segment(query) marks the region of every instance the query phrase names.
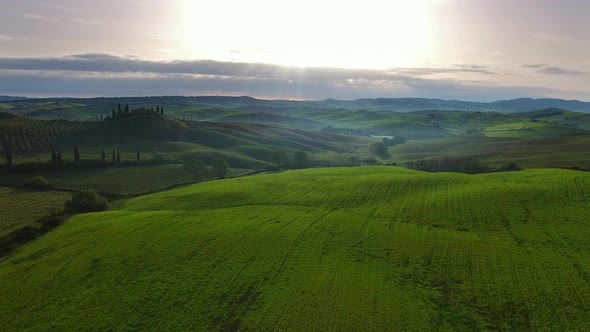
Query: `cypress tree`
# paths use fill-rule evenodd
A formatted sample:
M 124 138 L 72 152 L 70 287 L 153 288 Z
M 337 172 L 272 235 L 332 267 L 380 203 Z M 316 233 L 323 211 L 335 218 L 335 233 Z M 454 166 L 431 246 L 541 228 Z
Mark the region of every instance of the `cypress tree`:
M 104 150 L 103 148 L 101 156 L 101 160 L 104 162 L 106 159 L 106 155 Z
M 115 150 L 113 147 L 112 154 L 112 163 L 115 164 L 116 162 L 116 157 Z
M 140 155 L 140 151 L 138 146 L 136 149 L 136 161 L 139 162 L 141 161 Z
M 121 162 L 121 157 L 119 151 L 117 151 L 117 157 L 116 155 L 117 161 L 117 163 L 120 164 Z
M 96 119 L 98 123 L 99 120 L 99 115 L 96 115 Z
M 112 118 L 114 119 L 116 116 L 115 108 L 113 106 L 112 111 Z
M 164 109 L 162 106 L 160 109 L 160 113 L 163 117 L 164 113 Z
M 62 155 L 60 151 L 58 151 L 57 154 L 57 163 L 60 164 L 61 164 L 62 160 Z
M 57 162 L 57 157 L 55 149 L 52 148 L 51 153 L 51 162 L 52 164 L 56 164 Z
M 103 115 L 101 112 L 100 116 L 100 120 L 102 123 L 103 119 Z
M 4 145 L 6 160 L 7 165 L 10 166 L 13 164 L 13 157 L 11 149 L 9 145 L 5 143 Z
M 74 162 L 78 163 L 80 161 L 80 157 L 79 150 L 77 146 L 75 146 L 74 151 Z
M 118 104 L 117 116 L 119 116 L 119 118 L 122 114 L 121 106 L 122 105 Z
M 124 108 L 126 114 L 128 114 L 130 110 L 128 104 L 126 104 Z

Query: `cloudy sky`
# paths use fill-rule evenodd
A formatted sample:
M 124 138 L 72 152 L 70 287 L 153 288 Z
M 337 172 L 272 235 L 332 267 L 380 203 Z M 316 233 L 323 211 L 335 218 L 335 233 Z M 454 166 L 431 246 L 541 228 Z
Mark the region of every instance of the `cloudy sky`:
M 264 98 L 306 99 L 380 97 L 422 97 L 487 101 L 520 97 L 549 97 L 590 100 L 590 0 L 380 0 L 346 1 L 338 0 L 101 0 L 0 0 L 0 95 L 53 96 L 234 95 L 247 95 Z

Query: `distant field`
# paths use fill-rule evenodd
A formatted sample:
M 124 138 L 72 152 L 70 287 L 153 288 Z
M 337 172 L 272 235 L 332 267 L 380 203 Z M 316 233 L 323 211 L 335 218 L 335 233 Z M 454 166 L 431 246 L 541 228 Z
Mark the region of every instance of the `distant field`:
M 66 193 L 53 191 L 33 192 L 14 188 L 0 187 L 0 209 L 1 213 L 0 222 L 0 238 L 15 230 L 24 226 L 30 225 L 34 225 L 34 221 L 50 214 L 51 211 L 59 211 L 63 210 L 65 201 L 71 198 L 71 193 Z
M 565 165 L 577 165 L 590 166 L 590 156 L 588 152 L 590 147 L 590 136 L 569 136 L 567 137 L 463 137 L 447 138 L 423 141 L 413 141 L 390 148 L 391 160 L 398 162 L 423 159 L 452 157 L 475 157 L 492 166 L 499 166 L 511 162 L 516 162 L 521 166 L 529 168 L 558 167 Z
M 236 330 L 352 330 L 577 330 L 590 330 L 590 173 L 560 170 L 538 170 L 480 175 L 432 174 L 391 167 L 313 169 L 209 182 L 128 200 L 121 210 L 75 216 L 63 225 L 0 262 L 0 317 L 12 317 L 1 322 L 2 330 Z

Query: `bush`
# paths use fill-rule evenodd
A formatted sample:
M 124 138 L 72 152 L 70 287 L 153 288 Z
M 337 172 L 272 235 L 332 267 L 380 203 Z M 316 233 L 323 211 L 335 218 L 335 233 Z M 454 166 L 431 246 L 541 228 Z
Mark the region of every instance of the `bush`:
M 362 160 L 363 163 L 369 165 L 376 165 L 380 162 L 375 158 L 373 157 L 369 157 Z
M 578 165 L 562 165 L 561 168 L 564 169 L 579 171 L 589 171 L 589 169 L 585 167 Z
M 510 162 L 510 163 L 504 165 L 498 168 L 496 171 L 500 172 L 507 171 L 519 171 L 523 169 L 514 162 Z
M 204 162 L 200 160 L 194 159 L 189 160 L 185 161 L 184 166 L 183 164 L 184 169 L 193 175 L 199 180 L 203 180 L 209 176 L 209 171 Z
M 304 168 L 308 167 L 309 163 L 309 158 L 307 153 L 305 152 L 299 151 L 294 153 L 293 158 L 294 167 L 297 168 Z
M 41 176 L 35 176 L 37 177 L 32 177 L 27 179 L 24 183 L 25 187 L 38 189 L 46 189 L 51 186 L 50 185 L 47 179 Z
M 107 209 L 108 203 L 106 199 L 93 190 L 82 190 L 84 191 L 74 192 L 72 196 L 72 199 L 65 202 L 65 210 L 70 213 L 75 213 L 94 212 L 103 211 Z
M 387 146 L 382 142 L 374 142 L 370 147 L 370 152 L 375 155 L 380 156 L 385 156 L 388 150 Z

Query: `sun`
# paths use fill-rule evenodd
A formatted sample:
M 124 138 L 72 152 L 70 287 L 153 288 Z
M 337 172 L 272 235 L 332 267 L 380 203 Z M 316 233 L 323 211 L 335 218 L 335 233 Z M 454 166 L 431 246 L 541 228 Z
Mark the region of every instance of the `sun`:
M 182 4 L 182 18 L 178 24 L 179 46 L 186 57 L 227 61 L 272 63 L 281 65 L 307 67 L 378 68 L 415 66 L 422 62 L 434 45 L 431 9 L 432 0 L 407 0 L 323 1 L 306 0 L 292 1 L 274 1 L 268 0 L 236 1 L 222 0 L 207 2 L 186 0 Z

